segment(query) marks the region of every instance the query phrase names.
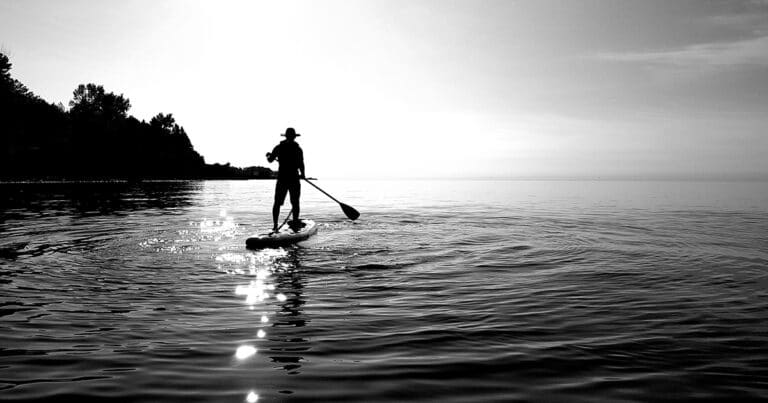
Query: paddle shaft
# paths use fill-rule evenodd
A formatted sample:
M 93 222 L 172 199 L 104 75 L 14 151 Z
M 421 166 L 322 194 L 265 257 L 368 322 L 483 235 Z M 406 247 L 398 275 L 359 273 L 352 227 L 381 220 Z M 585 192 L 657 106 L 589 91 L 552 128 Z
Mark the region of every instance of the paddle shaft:
M 321 192 L 339 204 L 342 210 L 347 217 L 352 220 L 356 220 L 360 215 L 358 211 L 351 207 L 339 201 L 329 194 L 310 181 L 308 179 L 304 178 L 306 182 L 307 182 Z
M 278 228 L 275 232 L 279 232 L 282 227 L 286 224 L 291 216 L 293 209 L 291 209 L 288 214 L 284 221 L 283 222 Z
M 343 204 L 326 192 L 310 181 L 308 179 L 304 178 L 305 181 L 327 196 L 336 202 L 340 204 Z

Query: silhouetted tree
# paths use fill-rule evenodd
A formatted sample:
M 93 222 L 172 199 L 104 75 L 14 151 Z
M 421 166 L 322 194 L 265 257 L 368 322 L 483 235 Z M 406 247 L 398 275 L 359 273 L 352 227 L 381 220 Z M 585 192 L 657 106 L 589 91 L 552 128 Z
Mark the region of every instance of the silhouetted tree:
M 70 113 L 100 116 L 109 120 L 126 117 L 127 112 L 130 108 L 130 101 L 121 94 L 117 95 L 111 92 L 107 93 L 102 85 L 90 84 L 80 84 L 73 93 L 73 98 L 69 103 L 70 108 Z
M 168 132 L 172 132 L 171 131 L 175 123 L 175 119 L 173 118 L 172 113 L 165 115 L 162 113 L 160 113 L 154 117 L 150 121 L 150 125 L 154 128 L 158 128 Z
M 11 76 L 11 63 L 7 56 L 0 52 L 0 178 L 28 179 L 51 178 L 55 179 L 170 178 L 236 178 L 273 177 L 273 172 L 266 167 L 248 171 L 236 167 L 206 165 L 202 156 L 196 152 L 183 127 L 178 124 L 172 114 L 159 113 L 148 123 L 127 115 L 131 105 L 127 97 L 106 91 L 103 86 L 94 84 L 81 84 L 74 91 L 68 112 L 61 103 L 50 104 L 38 97 Z
M 28 97 L 30 101 L 42 101 L 34 95 L 25 85 L 11 77 L 10 72 L 12 65 L 8 57 L 4 54 L 0 53 L 0 89 L 3 93 L 3 97 L 7 100 L 11 97 L 15 97 L 18 102 L 20 98 Z
M 10 71 L 12 66 L 7 56 L 1 53 L 0 54 L 0 85 L 2 85 L 3 95 L 6 95 L 5 92 L 9 87 L 12 80 L 10 75 Z
M 10 70 L 12 66 L 8 57 L 4 54 L 0 53 L 0 79 L 1 79 L 5 81 L 10 79 Z
M 44 176 L 51 166 L 61 166 L 62 153 L 66 153 L 66 139 L 69 128 L 67 115 L 38 97 L 19 81 L 12 78 L 10 74 L 11 64 L 6 55 L 0 54 L 0 177 Z

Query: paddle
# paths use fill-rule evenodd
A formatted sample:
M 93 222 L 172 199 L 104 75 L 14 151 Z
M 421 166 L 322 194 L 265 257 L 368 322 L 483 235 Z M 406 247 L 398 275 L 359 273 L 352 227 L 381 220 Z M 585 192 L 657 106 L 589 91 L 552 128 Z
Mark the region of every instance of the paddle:
M 347 217 L 351 220 L 355 220 L 361 215 L 357 210 L 350 206 L 340 202 L 332 196 L 304 177 L 305 181 L 330 198 L 339 204 L 342 210 Z
M 290 218 L 292 214 L 292 209 L 291 209 L 283 222 L 277 229 L 274 233 L 278 233 L 283 226 L 287 223 Z

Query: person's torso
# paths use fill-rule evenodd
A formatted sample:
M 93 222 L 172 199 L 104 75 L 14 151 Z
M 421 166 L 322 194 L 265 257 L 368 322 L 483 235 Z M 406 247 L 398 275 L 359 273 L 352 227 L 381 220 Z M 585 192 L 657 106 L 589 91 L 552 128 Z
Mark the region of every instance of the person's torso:
M 278 147 L 278 156 L 279 166 L 278 177 L 282 179 L 291 179 L 298 178 L 299 174 L 298 170 L 302 163 L 302 151 L 298 143 L 283 140 Z

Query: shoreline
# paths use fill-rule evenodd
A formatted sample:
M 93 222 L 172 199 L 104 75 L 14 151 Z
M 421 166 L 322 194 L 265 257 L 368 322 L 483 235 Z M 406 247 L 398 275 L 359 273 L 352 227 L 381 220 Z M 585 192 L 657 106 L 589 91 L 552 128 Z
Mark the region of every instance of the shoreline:
M 140 179 L 136 180 L 128 179 L 7 179 L 0 179 L 0 184 L 68 184 L 87 183 L 118 184 L 141 183 L 170 183 L 179 182 L 198 181 L 221 180 L 274 180 L 277 178 L 253 178 L 231 177 L 216 177 L 214 178 L 184 178 L 152 179 Z

